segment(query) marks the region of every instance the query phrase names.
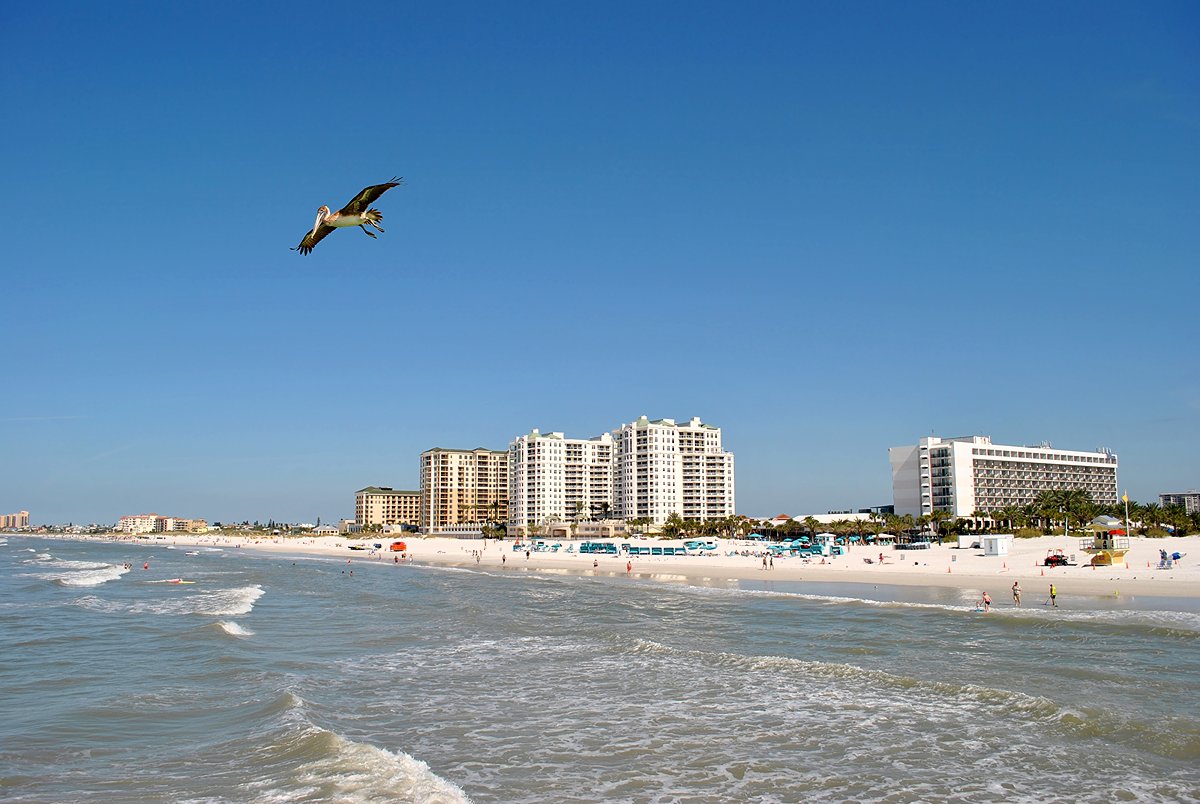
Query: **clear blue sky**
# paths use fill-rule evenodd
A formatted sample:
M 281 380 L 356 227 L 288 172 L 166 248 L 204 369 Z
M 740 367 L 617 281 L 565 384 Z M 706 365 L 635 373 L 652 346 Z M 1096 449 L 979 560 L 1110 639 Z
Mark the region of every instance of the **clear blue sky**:
M 370 3 L 343 15 L 328 4 L 6 3 L 0 13 L 1 186 L 7 218 L 0 279 L 0 513 L 27 507 L 36 522 L 113 521 L 123 513 L 303 521 L 353 516 L 353 490 L 373 483 L 416 489 L 419 452 L 432 446 L 501 448 L 533 427 L 589 438 L 639 416 L 703 419 L 720 427 L 736 458 L 740 514 L 806 513 L 891 502 L 887 448 L 933 433 L 1119 452 L 1121 484 L 1137 499 L 1200 485 L 1200 327 L 1200 7 L 1195 3 Z M 338 208 L 361 188 L 398 174 L 408 182 L 380 199 L 387 233 L 374 242 L 355 230 L 334 232 L 307 258 L 292 252 L 322 203 Z

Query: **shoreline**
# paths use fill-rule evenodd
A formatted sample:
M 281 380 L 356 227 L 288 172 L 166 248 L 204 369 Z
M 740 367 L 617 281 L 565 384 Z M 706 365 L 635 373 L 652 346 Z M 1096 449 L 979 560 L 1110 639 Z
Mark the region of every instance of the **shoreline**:
M 1016 540 L 1008 556 L 984 556 L 979 549 L 959 549 L 949 543 L 926 550 L 902 551 L 880 546 L 852 546 L 845 555 L 804 563 L 799 557 L 775 558 L 773 568 L 763 569 L 759 543 L 717 538 L 718 549 L 707 555 L 678 557 L 571 554 L 513 550 L 514 541 L 382 535 L 350 540 L 341 536 L 245 538 L 220 534 L 186 534 L 150 541 L 125 536 L 13 533 L 18 537 L 110 542 L 141 549 L 197 547 L 242 548 L 260 553 L 346 558 L 347 563 L 393 564 L 400 555 L 386 549 L 393 540 L 407 543 L 406 562 L 485 569 L 516 568 L 601 576 L 659 577 L 693 583 L 756 581 L 945 588 L 989 594 L 997 606 L 1011 606 L 1011 586 L 1018 581 L 1028 601 L 1045 597 L 1052 582 L 1061 596 L 1107 598 L 1129 596 L 1200 599 L 1200 536 L 1161 538 L 1133 537 L 1124 565 L 1091 569 L 1076 537 L 1048 536 Z M 1041 567 L 1046 552 L 1060 549 L 1076 556 L 1079 566 Z M 597 540 L 641 546 L 682 546 L 683 540 L 609 539 Z M 1161 549 L 1185 555 L 1172 569 L 1156 569 Z M 384 544 L 382 551 L 350 551 L 347 544 Z M 563 548 L 579 541 L 562 540 Z M 885 563 L 877 563 L 881 552 Z

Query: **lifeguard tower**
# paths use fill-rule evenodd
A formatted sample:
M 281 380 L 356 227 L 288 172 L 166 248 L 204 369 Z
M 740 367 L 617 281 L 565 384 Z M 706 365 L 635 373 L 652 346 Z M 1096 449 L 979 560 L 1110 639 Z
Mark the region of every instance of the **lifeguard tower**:
M 1094 566 L 1111 566 L 1124 563 L 1126 554 L 1130 548 L 1130 542 L 1125 529 L 1111 527 L 1119 521 L 1111 517 L 1099 517 L 1087 527 L 1095 532 L 1090 545 L 1085 541 L 1080 550 L 1092 554 L 1090 563 Z

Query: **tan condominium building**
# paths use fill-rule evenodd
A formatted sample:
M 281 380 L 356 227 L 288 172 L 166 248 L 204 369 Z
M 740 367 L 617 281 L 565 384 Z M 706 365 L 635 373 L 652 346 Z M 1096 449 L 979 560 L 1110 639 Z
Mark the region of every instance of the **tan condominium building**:
M 1042 492 L 1050 490 L 1084 490 L 1099 505 L 1111 505 L 1117 502 L 1117 456 L 1108 450 L 1086 452 L 1057 449 L 1047 444 L 1032 446 L 995 445 L 987 435 L 944 439 L 932 436 L 920 439 L 917 445 L 890 448 L 889 455 L 892 471 L 895 514 L 920 516 L 943 510 L 953 516 L 969 516 L 1032 503 Z
M 406 525 L 419 526 L 421 517 L 421 491 L 397 490 L 390 487 L 373 487 L 362 488 L 355 492 L 355 524 L 362 526 L 383 525 Z
M 0 529 L 17 528 L 25 528 L 29 527 L 29 511 L 22 510 L 14 514 L 4 515 L 0 515 Z
M 451 526 L 507 521 L 509 485 L 508 452 L 484 449 L 462 450 L 435 448 L 423 452 L 420 457 L 421 497 L 420 528 L 427 532 L 435 532 Z

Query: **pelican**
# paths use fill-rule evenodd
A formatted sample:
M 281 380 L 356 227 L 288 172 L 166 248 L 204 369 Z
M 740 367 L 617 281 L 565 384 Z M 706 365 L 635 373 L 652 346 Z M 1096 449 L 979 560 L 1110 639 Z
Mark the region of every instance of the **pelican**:
M 289 250 L 297 250 L 303 255 L 310 253 L 317 243 L 337 228 L 357 226 L 366 234 L 373 239 L 377 236 L 365 227 L 369 225 L 381 232 L 385 231 L 378 225 L 383 216 L 377 209 L 368 209 L 368 206 L 389 189 L 403 184 L 403 177 L 395 177 L 389 182 L 366 187 L 339 211 L 331 214 L 330 208 L 324 205 L 319 208 L 313 229 L 305 235 L 299 245 Z

